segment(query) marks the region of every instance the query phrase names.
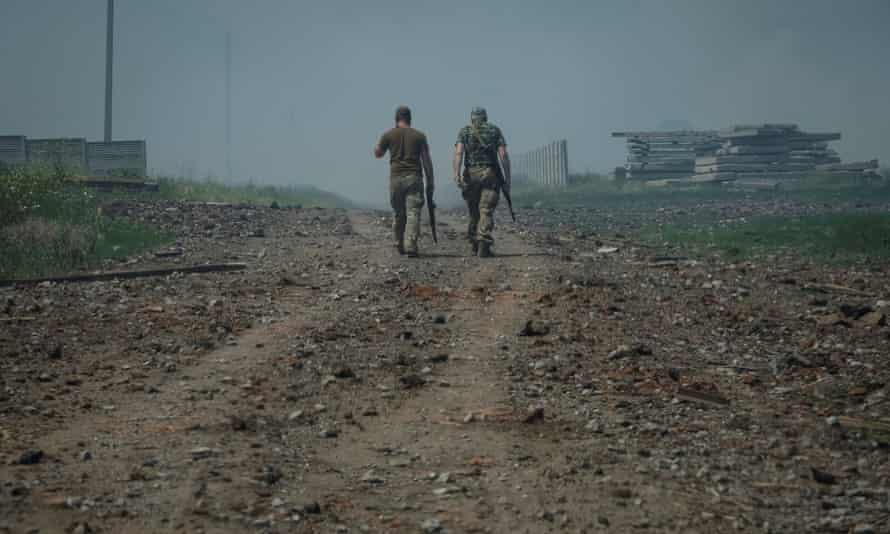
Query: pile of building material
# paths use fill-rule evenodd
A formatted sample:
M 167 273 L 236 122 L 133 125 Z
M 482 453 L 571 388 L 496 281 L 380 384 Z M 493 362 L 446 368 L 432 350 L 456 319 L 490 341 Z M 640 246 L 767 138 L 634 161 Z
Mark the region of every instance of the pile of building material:
M 646 180 L 689 177 L 694 174 L 696 158 L 705 154 L 712 153 L 720 147 L 720 141 L 715 131 L 680 130 L 682 131 L 659 131 L 613 132 L 612 137 L 626 139 L 627 155 L 625 167 L 627 179 Z
M 816 133 L 804 132 L 795 124 L 768 124 L 738 125 L 719 131 L 690 131 L 613 132 L 612 137 L 626 138 L 628 154 L 625 167 L 627 179 L 645 180 L 656 185 L 719 182 L 747 180 L 762 186 L 763 180 L 778 180 L 803 177 L 814 174 L 825 174 L 878 176 L 878 160 L 843 163 L 837 152 L 829 147 L 829 142 L 841 139 L 841 134 L 836 132 Z
M 714 153 L 696 157 L 694 181 L 699 182 L 713 181 L 717 182 L 751 178 L 797 178 L 817 172 L 840 173 L 862 173 L 869 168 L 877 168 L 877 161 L 842 164 L 837 152 L 829 148 L 828 143 L 841 139 L 841 134 L 836 132 L 812 133 L 801 131 L 796 124 L 736 125 L 719 133 L 721 145 Z

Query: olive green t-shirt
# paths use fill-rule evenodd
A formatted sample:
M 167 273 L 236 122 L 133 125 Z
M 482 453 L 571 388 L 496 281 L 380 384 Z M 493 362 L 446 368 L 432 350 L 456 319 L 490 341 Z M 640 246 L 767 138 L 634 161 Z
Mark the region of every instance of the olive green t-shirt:
M 426 136 L 420 131 L 410 127 L 402 128 L 396 127 L 388 131 L 381 136 L 378 146 L 384 151 L 389 150 L 390 154 L 390 177 L 394 178 L 410 176 L 422 177 L 421 154 L 427 143 Z

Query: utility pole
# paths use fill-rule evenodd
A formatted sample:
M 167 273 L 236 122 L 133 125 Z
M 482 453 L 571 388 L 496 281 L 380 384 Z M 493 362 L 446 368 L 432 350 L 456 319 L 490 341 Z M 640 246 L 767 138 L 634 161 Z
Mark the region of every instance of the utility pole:
M 105 111 L 104 134 L 104 141 L 107 143 L 112 141 L 112 98 L 113 76 L 113 58 L 114 14 L 114 0 L 108 0 L 107 5 L 107 30 L 106 53 L 106 73 L 105 96 Z
M 231 150 L 231 32 L 227 32 L 226 37 L 226 127 L 226 140 L 226 155 L 227 177 L 230 183 L 232 179 Z

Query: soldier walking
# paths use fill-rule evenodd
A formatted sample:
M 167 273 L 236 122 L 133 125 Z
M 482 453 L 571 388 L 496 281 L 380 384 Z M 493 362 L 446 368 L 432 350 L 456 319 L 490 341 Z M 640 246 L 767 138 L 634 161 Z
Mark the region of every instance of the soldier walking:
M 398 253 L 413 257 L 418 255 L 418 240 L 420 229 L 421 211 L 424 205 L 424 188 L 422 176 L 426 178 L 427 195 L 431 199 L 434 188 L 434 177 L 428 142 L 424 133 L 411 127 L 411 110 L 405 106 L 401 106 L 396 109 L 395 118 L 396 126 L 383 134 L 374 149 L 375 158 L 382 158 L 388 150 L 390 154 L 390 201 L 393 211 L 393 231 L 394 243 Z
M 501 188 L 509 195 L 511 179 L 510 161 L 504 136 L 498 127 L 488 122 L 486 110 L 478 107 L 471 110 L 470 123 L 458 132 L 453 161 L 454 178 L 467 204 L 470 218 L 466 237 L 470 243 L 472 253 L 481 257 L 488 257 L 492 255 L 494 221 L 493 217 Z M 462 172 L 461 162 L 465 165 Z

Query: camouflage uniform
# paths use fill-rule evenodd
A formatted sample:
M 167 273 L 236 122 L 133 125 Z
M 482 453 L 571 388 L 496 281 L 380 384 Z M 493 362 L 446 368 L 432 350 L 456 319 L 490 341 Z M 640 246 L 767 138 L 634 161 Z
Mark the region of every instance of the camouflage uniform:
M 398 251 L 416 257 L 418 250 L 418 238 L 420 231 L 421 210 L 424 204 L 424 195 L 422 159 L 424 151 L 428 150 L 428 140 L 422 132 L 408 126 L 402 127 L 397 126 L 384 133 L 378 142 L 377 147 L 381 154 L 389 150 L 390 155 L 390 200 L 393 211 L 393 233 L 394 243 Z M 432 178 L 428 177 L 430 187 Z M 410 122 L 410 113 L 407 118 Z
M 421 176 L 390 177 L 390 199 L 393 212 L 393 237 L 396 248 L 411 253 L 416 253 L 418 246 L 418 240 L 420 228 L 421 211 L 424 205 L 424 190 Z
M 486 243 L 488 247 L 494 242 L 492 232 L 494 225 L 493 215 L 499 199 L 500 187 L 498 152 L 499 147 L 507 145 L 500 129 L 496 126 L 487 122 L 485 110 L 476 107 L 471 114 L 471 124 L 462 128 L 459 132 L 456 143 L 464 144 L 464 164 L 462 194 L 468 206 L 470 220 L 467 231 L 467 238 L 475 248 L 480 243 Z

